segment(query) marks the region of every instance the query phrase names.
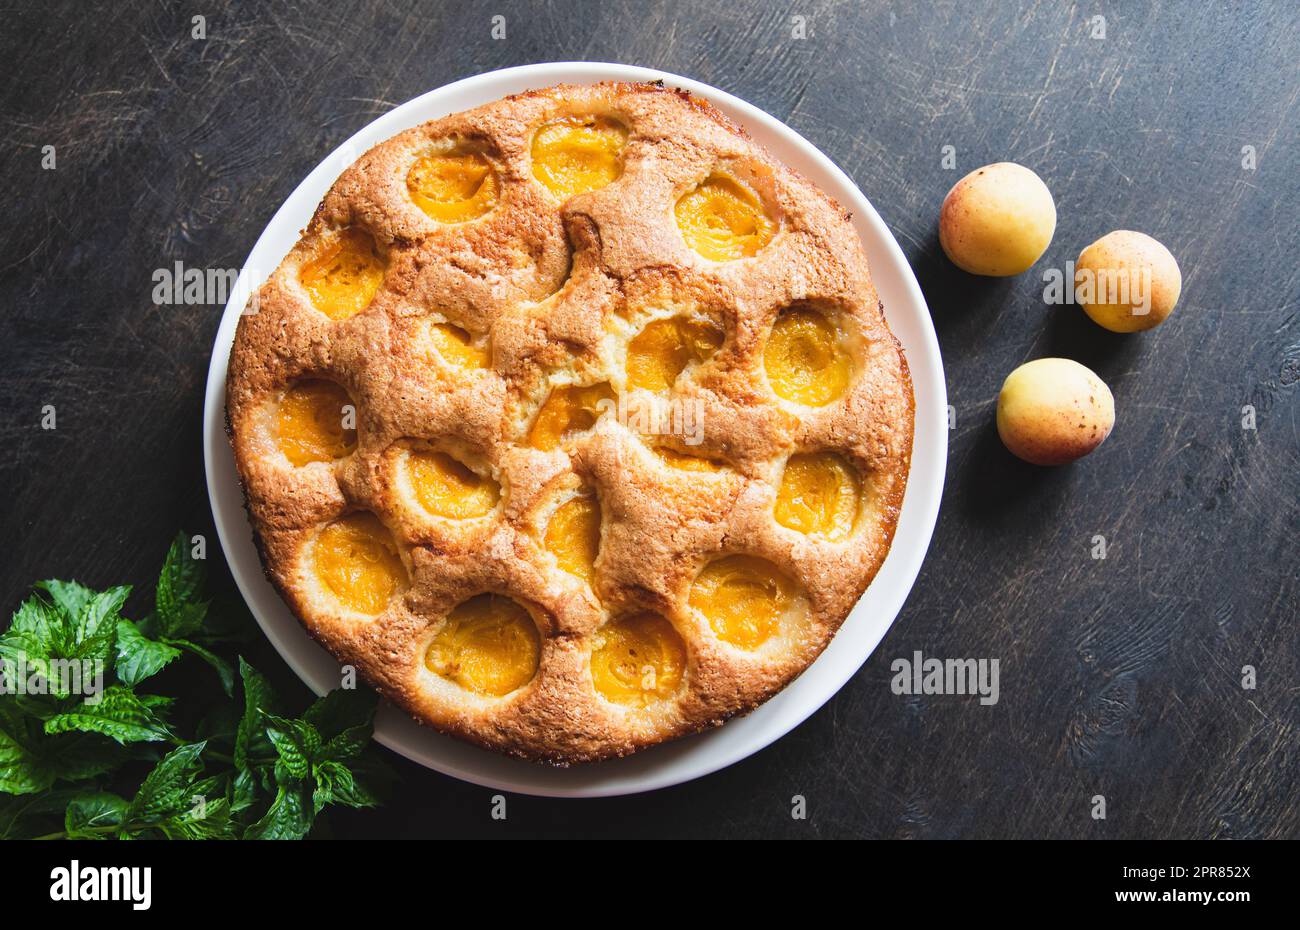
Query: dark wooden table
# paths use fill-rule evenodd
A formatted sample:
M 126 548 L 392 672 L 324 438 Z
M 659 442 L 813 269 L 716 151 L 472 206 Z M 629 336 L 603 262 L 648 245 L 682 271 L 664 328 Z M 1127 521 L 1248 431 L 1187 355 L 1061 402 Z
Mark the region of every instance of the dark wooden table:
M 512 798 L 506 822 L 490 819 L 489 793 L 397 760 L 399 795 L 384 811 L 333 816 L 335 836 L 1295 837 L 1300 834 L 1300 649 L 1299 387 L 1300 8 L 1295 4 L 1016 4 L 672 3 L 223 3 L 30 3 L 6 12 L 0 31 L 3 223 L 0 227 L 0 473 L 4 611 L 40 576 L 148 585 L 176 528 L 213 535 L 199 443 L 203 385 L 221 306 L 153 304 L 156 268 L 237 268 L 280 203 L 325 153 L 376 116 L 431 87 L 507 65 L 572 58 L 660 66 L 733 92 L 786 121 L 840 163 L 875 204 L 914 265 L 934 315 L 956 414 L 944 503 L 930 553 L 905 609 L 875 654 L 837 697 L 789 736 L 738 766 L 693 783 L 646 796 L 590 802 Z M 1055 193 L 1060 221 L 1051 248 L 1033 271 L 1012 280 L 973 279 L 950 267 L 936 243 L 938 204 L 965 171 L 1001 159 L 1032 166 Z M 1070 356 L 1092 367 L 1113 387 L 1119 419 L 1111 439 L 1092 457 L 1056 471 L 1021 465 L 1002 449 L 991 420 L 1002 378 L 1025 359 Z M 1042 269 L 1064 267 L 1088 242 L 1117 227 L 1144 230 L 1169 245 L 1184 271 L 1183 299 L 1167 324 L 1147 335 L 1111 336 L 1073 308 L 1044 305 Z M 998 658 L 1002 693 L 993 707 L 962 696 L 898 697 L 890 691 L 890 662 L 918 650 L 939 658 Z M 263 639 L 250 652 L 286 691 L 307 695 Z M 228 571 L 214 558 L 214 587 L 241 610 Z M 791 819 L 794 794 L 807 798 L 808 819 Z M 506 16 L 506 39 L 492 39 L 492 14 Z M 40 429 L 44 406 L 56 408 L 57 430 Z M 1243 666 L 1257 669 L 1257 688 L 1242 688 Z M 1106 819 L 1092 818 L 1094 795 L 1106 797 Z M 1093 559 L 1094 536 L 1106 537 L 1107 558 Z M 207 38 L 193 39 L 193 16 L 202 14 Z M 944 146 L 954 147 L 956 170 L 943 167 Z M 57 168 L 41 168 L 51 144 Z

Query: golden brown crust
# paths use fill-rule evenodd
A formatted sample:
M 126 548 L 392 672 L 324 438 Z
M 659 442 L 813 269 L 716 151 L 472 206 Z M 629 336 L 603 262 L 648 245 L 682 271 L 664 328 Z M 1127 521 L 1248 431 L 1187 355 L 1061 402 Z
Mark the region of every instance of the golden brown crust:
M 415 127 L 369 150 L 336 181 L 301 238 L 240 320 L 227 381 L 228 413 L 237 466 L 267 574 L 312 636 L 415 719 L 497 751 L 559 764 L 621 756 L 750 711 L 784 687 L 822 651 L 878 570 L 891 543 L 910 463 L 913 409 L 911 382 L 902 350 L 886 326 L 860 243 L 840 206 L 766 152 L 704 100 L 648 84 L 601 84 L 536 90 Z M 666 307 L 713 315 L 726 329 L 723 347 L 676 383 L 674 398 L 699 402 L 703 415 L 699 446 L 678 435 L 641 435 L 635 427 L 638 396 L 561 450 L 543 453 L 520 444 L 529 421 L 555 379 L 624 386 L 621 354 L 639 325 Z M 427 671 L 420 657 L 439 621 L 458 602 L 487 590 L 530 604 L 543 639 L 541 665 L 533 681 L 503 698 L 477 697 Z M 781 567 L 803 590 L 807 612 L 774 642 L 750 654 L 722 643 L 686 605 L 689 586 L 707 560 L 731 551 L 758 555 Z M 411 586 L 375 619 L 341 613 L 304 568 L 304 549 L 324 523 L 352 510 L 373 510 L 398 538 Z M 588 663 L 592 632 L 607 619 L 649 608 L 669 617 L 688 644 L 689 666 L 679 698 L 635 712 L 607 702 L 593 690 Z M 855 374 L 846 394 L 823 408 L 798 408 L 776 398 L 763 375 L 763 345 L 778 312 L 807 301 L 835 315 L 852 338 Z M 725 263 L 706 261 L 686 246 L 672 218 L 675 201 L 719 165 L 752 185 L 781 225 L 774 239 L 753 257 Z M 613 113 L 630 128 L 622 175 L 607 187 L 558 203 L 531 175 L 529 144 L 539 124 L 567 113 Z M 852 536 L 835 544 L 788 529 L 773 521 L 775 483 L 790 452 L 837 450 L 863 474 L 866 501 Z M 357 407 L 359 447 L 344 460 L 293 468 L 275 446 L 270 423 L 275 403 L 288 384 L 305 377 L 331 378 L 346 389 Z M 405 173 L 420 150 L 451 137 L 484 153 L 499 173 L 501 199 L 488 214 L 467 224 L 441 225 L 422 213 L 405 193 Z M 367 229 L 389 261 L 383 286 L 366 311 L 339 323 L 313 309 L 297 275 L 321 235 L 348 224 Z M 411 444 L 441 447 L 497 476 L 504 492 L 498 508 L 482 519 L 451 525 L 424 515 L 394 479 L 394 456 Z M 563 496 L 584 483 L 596 491 L 604 519 L 594 587 L 559 569 L 540 541 L 545 522 Z M 420 322 L 432 314 L 492 340 L 492 367 L 467 374 L 421 348 Z M 658 444 L 725 462 L 727 469 L 714 475 L 669 468 L 650 448 Z

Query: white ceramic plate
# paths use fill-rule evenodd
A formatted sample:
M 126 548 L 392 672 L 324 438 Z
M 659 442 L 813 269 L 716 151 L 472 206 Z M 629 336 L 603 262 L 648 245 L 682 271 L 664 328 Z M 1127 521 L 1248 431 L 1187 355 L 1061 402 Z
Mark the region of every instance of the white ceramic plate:
M 881 571 L 824 653 L 786 689 L 752 713 L 715 730 L 656 747 L 629 758 L 559 770 L 507 758 L 421 727 L 395 708 L 381 707 L 374 734 L 381 744 L 434 770 L 493 789 L 549 796 L 614 796 L 671 786 L 717 771 L 762 749 L 794 728 L 830 699 L 864 663 L 895 619 L 918 573 L 937 518 L 947 458 L 946 390 L 937 341 L 922 293 L 899 246 L 870 202 L 835 164 L 796 132 L 752 105 L 708 85 L 652 69 L 605 63 L 549 63 L 511 68 L 464 79 L 413 99 L 364 127 L 309 174 L 274 216 L 249 255 L 239 289 L 226 307 L 215 342 L 206 389 L 204 443 L 208 488 L 220 540 L 237 584 L 264 632 L 296 673 L 319 695 L 338 683 L 338 664 L 306 634 L 263 574 L 244 507 L 225 428 L 224 394 L 228 360 L 245 294 L 261 285 L 292 247 L 323 196 L 342 170 L 370 147 L 409 127 L 516 93 L 562 82 L 589 83 L 605 80 L 650 81 L 659 79 L 705 98 L 744 127 L 776 157 L 797 170 L 851 211 L 891 328 L 905 348 L 915 387 L 916 427 L 911 473 L 894 542 Z

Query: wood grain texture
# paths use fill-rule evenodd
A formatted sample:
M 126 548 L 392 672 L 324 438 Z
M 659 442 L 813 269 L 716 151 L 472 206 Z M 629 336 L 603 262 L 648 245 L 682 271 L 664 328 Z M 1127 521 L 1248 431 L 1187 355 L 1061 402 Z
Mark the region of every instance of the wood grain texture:
M 213 535 L 200 458 L 201 393 L 220 306 L 154 306 L 151 275 L 159 267 L 237 267 L 280 203 L 327 152 L 372 118 L 427 89 L 492 68 L 544 60 L 611 60 L 665 68 L 729 90 L 783 119 L 823 149 L 856 180 L 898 237 L 923 286 L 939 332 L 956 419 L 944 504 L 932 549 L 907 605 L 875 655 L 833 701 L 787 738 L 727 772 L 649 796 L 586 803 L 511 798 L 507 821 L 490 819 L 490 793 L 402 763 L 400 796 L 384 810 L 334 816 L 335 836 L 1300 837 L 1300 658 L 1294 624 L 1300 611 L 1299 234 L 1300 8 L 1293 4 L 955 4 L 567 2 L 563 3 L 208 3 L 39 3 L 7 11 L 0 35 L 6 78 L 0 89 L 0 180 L 9 214 L 0 229 L 0 483 L 9 491 L 1 522 L 4 611 L 40 576 L 148 583 L 176 527 Z M 1053 245 L 1033 271 L 1012 280 L 972 279 L 946 263 L 934 228 L 942 195 L 966 171 L 993 160 L 1017 160 L 1037 170 L 1055 194 L 1060 219 Z M 1099 452 L 1070 468 L 1039 470 L 1011 459 L 992 430 L 993 401 L 1004 376 L 1022 360 L 1067 355 L 1095 369 L 1115 391 L 1118 426 Z M 1074 308 L 1043 304 L 1041 269 L 1060 267 L 1112 228 L 1139 228 L 1166 243 L 1184 270 L 1183 296 L 1171 321 L 1144 336 L 1110 336 Z M 890 662 L 920 649 L 928 656 L 1000 659 L 1001 700 L 891 694 Z M 250 656 L 288 692 L 307 693 L 261 641 Z M 241 610 L 229 574 L 213 560 L 217 591 Z M 790 818 L 791 796 L 807 798 L 808 820 Z M 56 406 L 58 429 L 39 429 L 44 404 Z M 491 39 L 491 15 L 506 16 L 507 39 Z M 56 146 L 57 170 L 40 169 L 43 145 Z M 194 14 L 207 16 L 207 39 L 190 38 Z M 1242 666 L 1258 668 L 1258 689 L 1241 688 Z M 792 15 L 806 16 L 807 39 L 791 39 Z M 1105 795 L 1107 819 L 1092 820 L 1090 798 Z M 1110 543 L 1105 561 L 1089 557 L 1096 534 Z M 956 171 L 941 167 L 942 146 L 956 147 Z M 1255 407 L 1258 429 L 1241 429 L 1243 406 Z M 1094 14 L 1106 16 L 1106 38 L 1091 38 Z M 1257 169 L 1242 168 L 1242 146 L 1255 147 Z

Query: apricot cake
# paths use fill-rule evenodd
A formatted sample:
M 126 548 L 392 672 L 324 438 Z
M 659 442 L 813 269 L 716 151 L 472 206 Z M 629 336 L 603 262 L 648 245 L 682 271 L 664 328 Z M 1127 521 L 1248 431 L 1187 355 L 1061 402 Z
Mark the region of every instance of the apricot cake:
M 621 756 L 747 712 L 782 689 L 822 651 L 876 574 L 891 543 L 909 468 L 914 408 L 906 359 L 885 323 L 860 242 L 842 209 L 703 100 L 656 85 L 608 83 L 532 91 L 406 130 L 363 154 L 332 186 L 300 240 L 246 309 L 234 343 L 228 383 L 228 425 L 265 572 L 311 635 L 417 720 L 495 750 L 559 764 Z

